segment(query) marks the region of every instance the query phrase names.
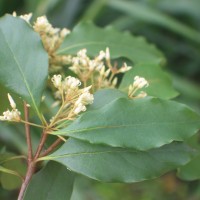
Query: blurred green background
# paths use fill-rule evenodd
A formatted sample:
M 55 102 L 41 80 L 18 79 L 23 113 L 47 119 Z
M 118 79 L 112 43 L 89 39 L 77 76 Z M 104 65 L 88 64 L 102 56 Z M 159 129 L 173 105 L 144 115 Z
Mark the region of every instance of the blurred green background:
M 112 26 L 121 31 L 128 31 L 135 35 L 144 36 L 150 43 L 154 43 L 166 56 L 167 62 L 165 66 L 165 70 L 169 71 L 173 79 L 174 87 L 181 93 L 175 100 L 185 103 L 200 113 L 200 19 L 200 0 L 105 0 L 13 0 L 0 0 L 0 16 L 16 11 L 18 15 L 33 12 L 33 21 L 37 16 L 46 15 L 51 23 L 57 27 L 65 27 L 72 29 L 79 21 L 88 20 L 92 21 L 97 25 L 101 27 Z M 187 182 L 180 180 L 176 176 L 174 171 L 158 179 L 134 184 L 108 184 L 100 183 L 78 176 L 75 185 L 72 200 L 135 200 L 196 200 L 200 199 L 200 181 L 195 181 Z M 0 199 L 12 199 L 17 191 L 9 192 L 0 188 Z M 12 150 L 12 144 L 8 134 L 5 138 L 0 138 L 0 147 L 6 143 Z M 16 138 L 17 145 L 20 146 L 24 145 L 24 141 Z M 22 151 L 24 151 L 24 147 L 21 147 Z M 13 151 L 17 150 L 14 146 Z

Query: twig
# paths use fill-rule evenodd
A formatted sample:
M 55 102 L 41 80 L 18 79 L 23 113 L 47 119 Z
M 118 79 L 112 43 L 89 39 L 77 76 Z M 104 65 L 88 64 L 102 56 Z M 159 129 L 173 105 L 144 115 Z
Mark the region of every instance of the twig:
M 38 158 L 41 152 L 47 138 L 48 134 L 46 131 L 47 130 L 44 130 L 40 141 L 37 149 L 34 157 L 34 160 Z
M 63 140 L 59 138 L 50 146 L 42 153 L 41 153 L 40 157 L 43 157 L 47 155 L 53 151 Z
M 19 195 L 18 196 L 18 200 L 23 200 L 24 193 L 30 181 L 32 176 L 33 176 L 35 168 L 35 163 L 33 161 L 32 145 L 31 141 L 30 128 L 30 124 L 28 124 L 29 120 L 29 109 L 25 101 L 24 104 L 24 110 L 25 122 L 28 122 L 26 123 L 25 124 L 25 129 L 26 139 L 28 150 L 27 162 L 28 166 L 25 178 L 20 189 Z
M 28 166 L 32 161 L 33 156 L 32 149 L 31 137 L 30 132 L 30 125 L 27 123 L 25 123 L 25 129 L 26 139 L 28 150 L 28 157 L 27 162 L 28 160 Z M 24 102 L 24 111 L 25 121 L 28 122 L 29 118 L 29 109 L 26 102 Z
M 28 166 L 27 172 L 25 178 L 25 179 L 22 185 L 18 196 L 18 200 L 23 200 L 23 197 L 26 189 L 34 173 L 35 169 L 35 163 L 31 162 Z

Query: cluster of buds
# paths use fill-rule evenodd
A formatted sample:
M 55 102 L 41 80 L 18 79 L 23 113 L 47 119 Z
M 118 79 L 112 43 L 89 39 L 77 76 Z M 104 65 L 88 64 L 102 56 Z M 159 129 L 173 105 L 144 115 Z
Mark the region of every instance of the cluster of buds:
M 30 14 L 20 15 L 19 17 L 26 21 L 28 23 L 30 23 L 30 20 L 32 16 L 32 13 L 28 13 Z M 14 11 L 12 15 L 15 17 L 17 17 L 16 11 L 15 13 Z
M 8 94 L 8 99 L 10 103 L 10 105 L 12 109 L 11 111 L 9 110 L 8 110 L 4 112 L 3 111 L 3 116 L 0 116 L 0 120 L 3 121 L 13 121 L 18 122 L 22 119 L 20 117 L 21 113 L 17 110 L 19 109 L 16 109 L 16 104 L 10 94 Z
M 67 76 L 63 81 L 61 76 L 60 74 L 58 75 L 54 75 L 51 80 L 52 80 L 54 87 L 58 89 L 55 93 L 55 97 L 61 101 L 61 106 L 59 110 L 59 113 L 55 114 L 57 115 L 50 120 L 54 122 L 65 119 L 69 119 L 68 120 L 75 118 L 80 112 L 85 111 L 86 111 L 86 105 L 94 103 L 93 102 L 94 98 L 92 94 L 88 91 L 91 89 L 91 86 L 83 88 L 82 90 L 80 87 L 81 83 L 79 79 L 69 76 Z
M 47 19 L 46 16 L 41 16 L 40 18 L 39 16 L 33 26 L 34 30 L 40 34 L 44 47 L 48 53 L 49 55 L 50 61 L 50 67 L 59 67 L 71 63 L 71 56 L 65 55 L 56 55 L 56 51 L 60 46 L 65 38 L 70 32 L 69 30 L 65 28 L 61 30 L 58 28 L 53 28 L 52 26 Z
M 128 94 L 128 96 L 131 98 L 142 98 L 146 96 L 147 96 L 146 92 L 142 91 L 138 94 L 138 90 L 142 89 L 143 88 L 148 87 L 149 85 L 148 81 L 144 78 L 143 77 L 135 76 L 134 79 L 133 85 L 132 83 L 129 87 Z
M 85 49 L 80 50 L 75 57 L 72 58 L 72 66 L 68 68 L 73 71 L 85 85 L 89 84 L 93 84 L 93 87 L 96 89 L 108 87 L 115 87 L 117 83 L 117 77 L 114 76 L 119 73 L 124 73 L 132 68 L 125 63 L 124 63 L 122 67 L 118 68 L 117 67 L 112 65 L 111 62 L 110 57 L 110 53 L 109 48 L 106 48 L 106 51 L 100 51 L 98 57 L 97 55 L 94 59 L 90 59 L 87 55 L 87 50 Z
M 66 36 L 70 34 L 70 32 L 69 30 L 65 28 L 61 29 L 57 28 L 53 28 L 52 26 L 47 19 L 46 16 L 41 16 L 36 19 L 36 21 L 33 26 L 34 30 L 39 33 L 45 49 L 48 53 L 49 57 L 50 68 L 52 71 L 56 71 L 60 69 L 62 68 L 60 67 L 67 65 L 71 63 L 71 56 L 69 55 L 56 55 L 56 51 L 60 46 L 64 40 Z M 26 22 L 30 24 L 30 20 L 32 16 L 32 13 L 28 13 L 30 14 L 20 15 L 19 17 L 26 21 Z M 13 12 L 13 16 L 15 17 L 17 16 L 16 12 Z

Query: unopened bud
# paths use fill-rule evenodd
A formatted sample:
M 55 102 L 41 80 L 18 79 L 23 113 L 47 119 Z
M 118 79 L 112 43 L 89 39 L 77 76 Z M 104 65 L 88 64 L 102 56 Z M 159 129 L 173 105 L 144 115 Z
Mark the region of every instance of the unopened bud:
M 16 109 L 16 105 L 13 99 L 9 93 L 8 92 L 8 97 L 10 104 L 10 106 L 14 109 Z

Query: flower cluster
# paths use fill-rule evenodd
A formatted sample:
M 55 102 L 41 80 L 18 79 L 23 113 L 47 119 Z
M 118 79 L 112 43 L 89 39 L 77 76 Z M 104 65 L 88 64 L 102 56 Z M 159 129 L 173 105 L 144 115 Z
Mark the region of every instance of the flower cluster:
M 63 55 L 56 55 L 56 51 L 60 46 L 67 35 L 71 33 L 70 32 L 69 30 L 65 28 L 61 30 L 58 28 L 53 28 L 52 26 L 47 19 L 46 16 L 41 16 L 40 18 L 39 16 L 33 26 L 34 30 L 40 34 L 44 47 L 45 48 L 49 55 L 50 61 L 50 67 L 57 67 L 69 64 L 71 61 L 71 56 Z
M 55 93 L 55 97 L 61 102 L 61 106 L 57 114 L 51 120 L 51 122 L 56 123 L 54 122 L 59 122 L 59 120 L 70 120 L 75 118 L 80 112 L 85 111 L 86 111 L 86 105 L 94 103 L 93 102 L 94 98 L 92 94 L 88 91 L 91 89 L 91 86 L 83 88 L 84 89 L 78 88 L 81 84 L 80 80 L 76 78 L 69 76 L 67 76 L 63 81 L 61 76 L 60 74 L 58 75 L 54 75 L 51 80 L 52 80 L 54 87 L 58 89 Z
M 118 68 L 115 66 L 111 65 L 110 54 L 109 48 L 106 48 L 106 51 L 100 51 L 99 55 L 94 58 L 95 59 L 90 59 L 87 55 L 87 50 L 85 49 L 80 50 L 75 57 L 72 58 L 72 64 L 73 65 L 68 68 L 73 71 L 85 85 L 91 84 L 93 85 L 93 89 L 96 89 L 108 87 L 115 87 L 117 83 L 117 77 L 114 76 L 119 73 L 124 73 L 132 68 L 125 63 L 122 67 Z
M 30 14 L 20 15 L 19 17 L 26 21 L 28 23 L 30 23 L 30 20 L 32 16 L 32 13 L 28 13 Z M 14 11 L 12 15 L 15 17 L 17 17 L 16 11 L 15 13 Z
M 3 121 L 13 121 L 18 122 L 22 119 L 20 117 L 21 113 L 17 110 L 19 109 L 16 109 L 16 105 L 13 99 L 9 93 L 8 95 L 8 99 L 10 103 L 10 105 L 12 109 L 11 111 L 9 110 L 8 110 L 4 112 L 3 111 L 3 116 L 0 116 L 0 120 Z
M 41 16 L 36 19 L 36 21 L 33 26 L 34 30 L 39 33 L 45 49 L 47 52 L 49 56 L 49 58 L 50 70 L 55 71 L 56 71 L 62 67 L 62 66 L 67 65 L 71 63 L 71 56 L 69 55 L 56 55 L 56 51 L 60 46 L 64 40 L 66 36 L 70 34 L 70 32 L 68 29 L 64 28 L 62 30 L 58 28 L 53 28 L 52 26 L 47 19 L 46 16 Z M 30 14 L 20 15 L 19 17 L 26 21 L 26 22 L 30 24 L 30 20 L 32 16 L 32 13 L 28 13 Z M 16 17 L 18 17 L 17 16 L 16 12 L 13 12 L 13 16 Z
M 143 77 L 135 76 L 134 79 L 133 85 L 132 83 L 129 87 L 128 94 L 128 96 L 131 98 L 142 98 L 146 96 L 147 96 L 146 92 L 142 91 L 138 94 L 137 93 L 138 90 L 149 86 L 149 85 L 148 81 L 144 78 Z

